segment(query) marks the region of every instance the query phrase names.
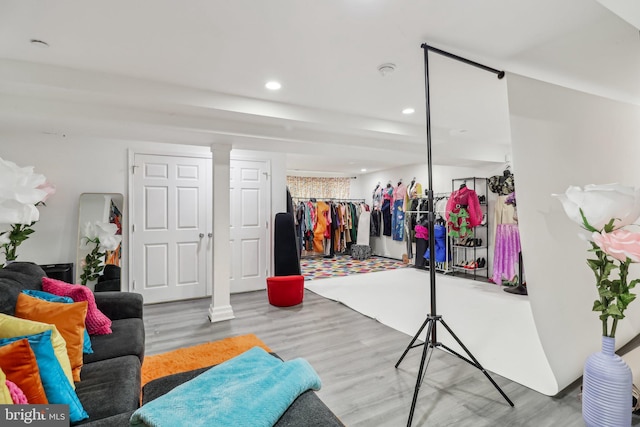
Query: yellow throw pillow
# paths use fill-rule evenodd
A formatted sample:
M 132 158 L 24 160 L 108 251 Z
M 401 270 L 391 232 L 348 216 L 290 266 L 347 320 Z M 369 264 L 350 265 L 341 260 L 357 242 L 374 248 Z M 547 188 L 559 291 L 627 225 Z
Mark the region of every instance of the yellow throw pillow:
M 20 293 L 18 296 L 15 311 L 15 316 L 21 318 L 55 325 L 65 341 L 67 353 L 71 366 L 73 379 L 76 383 L 80 381 L 80 374 L 83 363 L 83 351 L 82 353 L 85 324 L 85 320 L 87 309 L 87 302 L 65 303 L 46 301 Z
M 11 397 L 9 389 L 6 384 L 6 377 L 3 371 L 0 368 L 0 404 L 13 404 L 13 401 Z
M 75 389 L 70 362 L 67 352 L 65 341 L 58 331 L 55 325 L 23 319 L 11 316 L 0 312 L 0 338 L 11 338 L 37 334 L 51 329 L 51 339 L 55 355 L 71 385 Z

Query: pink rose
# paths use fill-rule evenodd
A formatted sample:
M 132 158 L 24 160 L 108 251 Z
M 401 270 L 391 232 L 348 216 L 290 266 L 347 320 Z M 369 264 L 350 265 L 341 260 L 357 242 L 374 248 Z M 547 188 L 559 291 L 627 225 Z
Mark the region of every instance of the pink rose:
M 602 233 L 594 232 L 592 236 L 593 240 L 605 253 L 622 262 L 625 262 L 627 258 L 631 259 L 634 262 L 640 262 L 640 233 L 633 233 L 625 229 L 618 229 L 608 233 Z
M 46 193 L 42 200 L 39 202 L 43 203 L 46 202 L 47 199 L 56 192 L 56 187 L 47 180 L 42 184 L 40 184 L 37 188 L 37 189 L 45 191 Z

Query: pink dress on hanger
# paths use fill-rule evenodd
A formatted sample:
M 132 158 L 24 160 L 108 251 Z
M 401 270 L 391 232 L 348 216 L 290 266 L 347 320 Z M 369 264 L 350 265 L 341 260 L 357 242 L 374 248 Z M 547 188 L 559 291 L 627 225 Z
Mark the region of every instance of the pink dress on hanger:
M 457 190 L 452 192 L 447 202 L 445 214 L 447 220 L 449 220 L 450 213 L 459 213 L 461 208 L 465 208 L 469 214 L 468 222 L 471 227 L 475 227 L 481 224 L 483 216 L 477 193 L 473 190 L 465 186 Z

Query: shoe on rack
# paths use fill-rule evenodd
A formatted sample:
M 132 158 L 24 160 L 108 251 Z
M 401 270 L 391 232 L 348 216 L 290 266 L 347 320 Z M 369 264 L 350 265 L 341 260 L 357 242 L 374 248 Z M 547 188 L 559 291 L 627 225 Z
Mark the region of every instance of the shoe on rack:
M 484 268 L 486 265 L 486 259 L 484 258 L 479 258 L 478 261 L 478 268 Z
M 482 239 L 480 238 L 476 238 L 478 239 L 474 239 L 474 246 L 478 247 L 482 246 Z

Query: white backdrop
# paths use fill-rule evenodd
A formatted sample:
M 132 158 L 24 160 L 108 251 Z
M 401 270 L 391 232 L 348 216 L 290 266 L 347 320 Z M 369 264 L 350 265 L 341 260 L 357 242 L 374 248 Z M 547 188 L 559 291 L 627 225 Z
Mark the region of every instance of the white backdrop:
M 601 323 L 591 308 L 597 296 L 593 274 L 586 264 L 588 244 L 577 237 L 579 227 L 566 217 L 560 203 L 550 194 L 564 192 L 569 185 L 616 183 L 639 186 L 638 162 L 640 158 L 640 107 L 610 100 L 516 75 L 508 74 L 508 85 L 514 170 L 516 174 L 519 223 L 529 296 L 538 333 L 554 375 L 556 393 L 581 376 L 584 361 L 588 355 L 600 349 Z M 627 318 L 618 323 L 617 348 L 640 332 L 640 302 L 635 301 L 627 312 Z M 640 272 L 636 267 L 633 272 L 637 278 Z

